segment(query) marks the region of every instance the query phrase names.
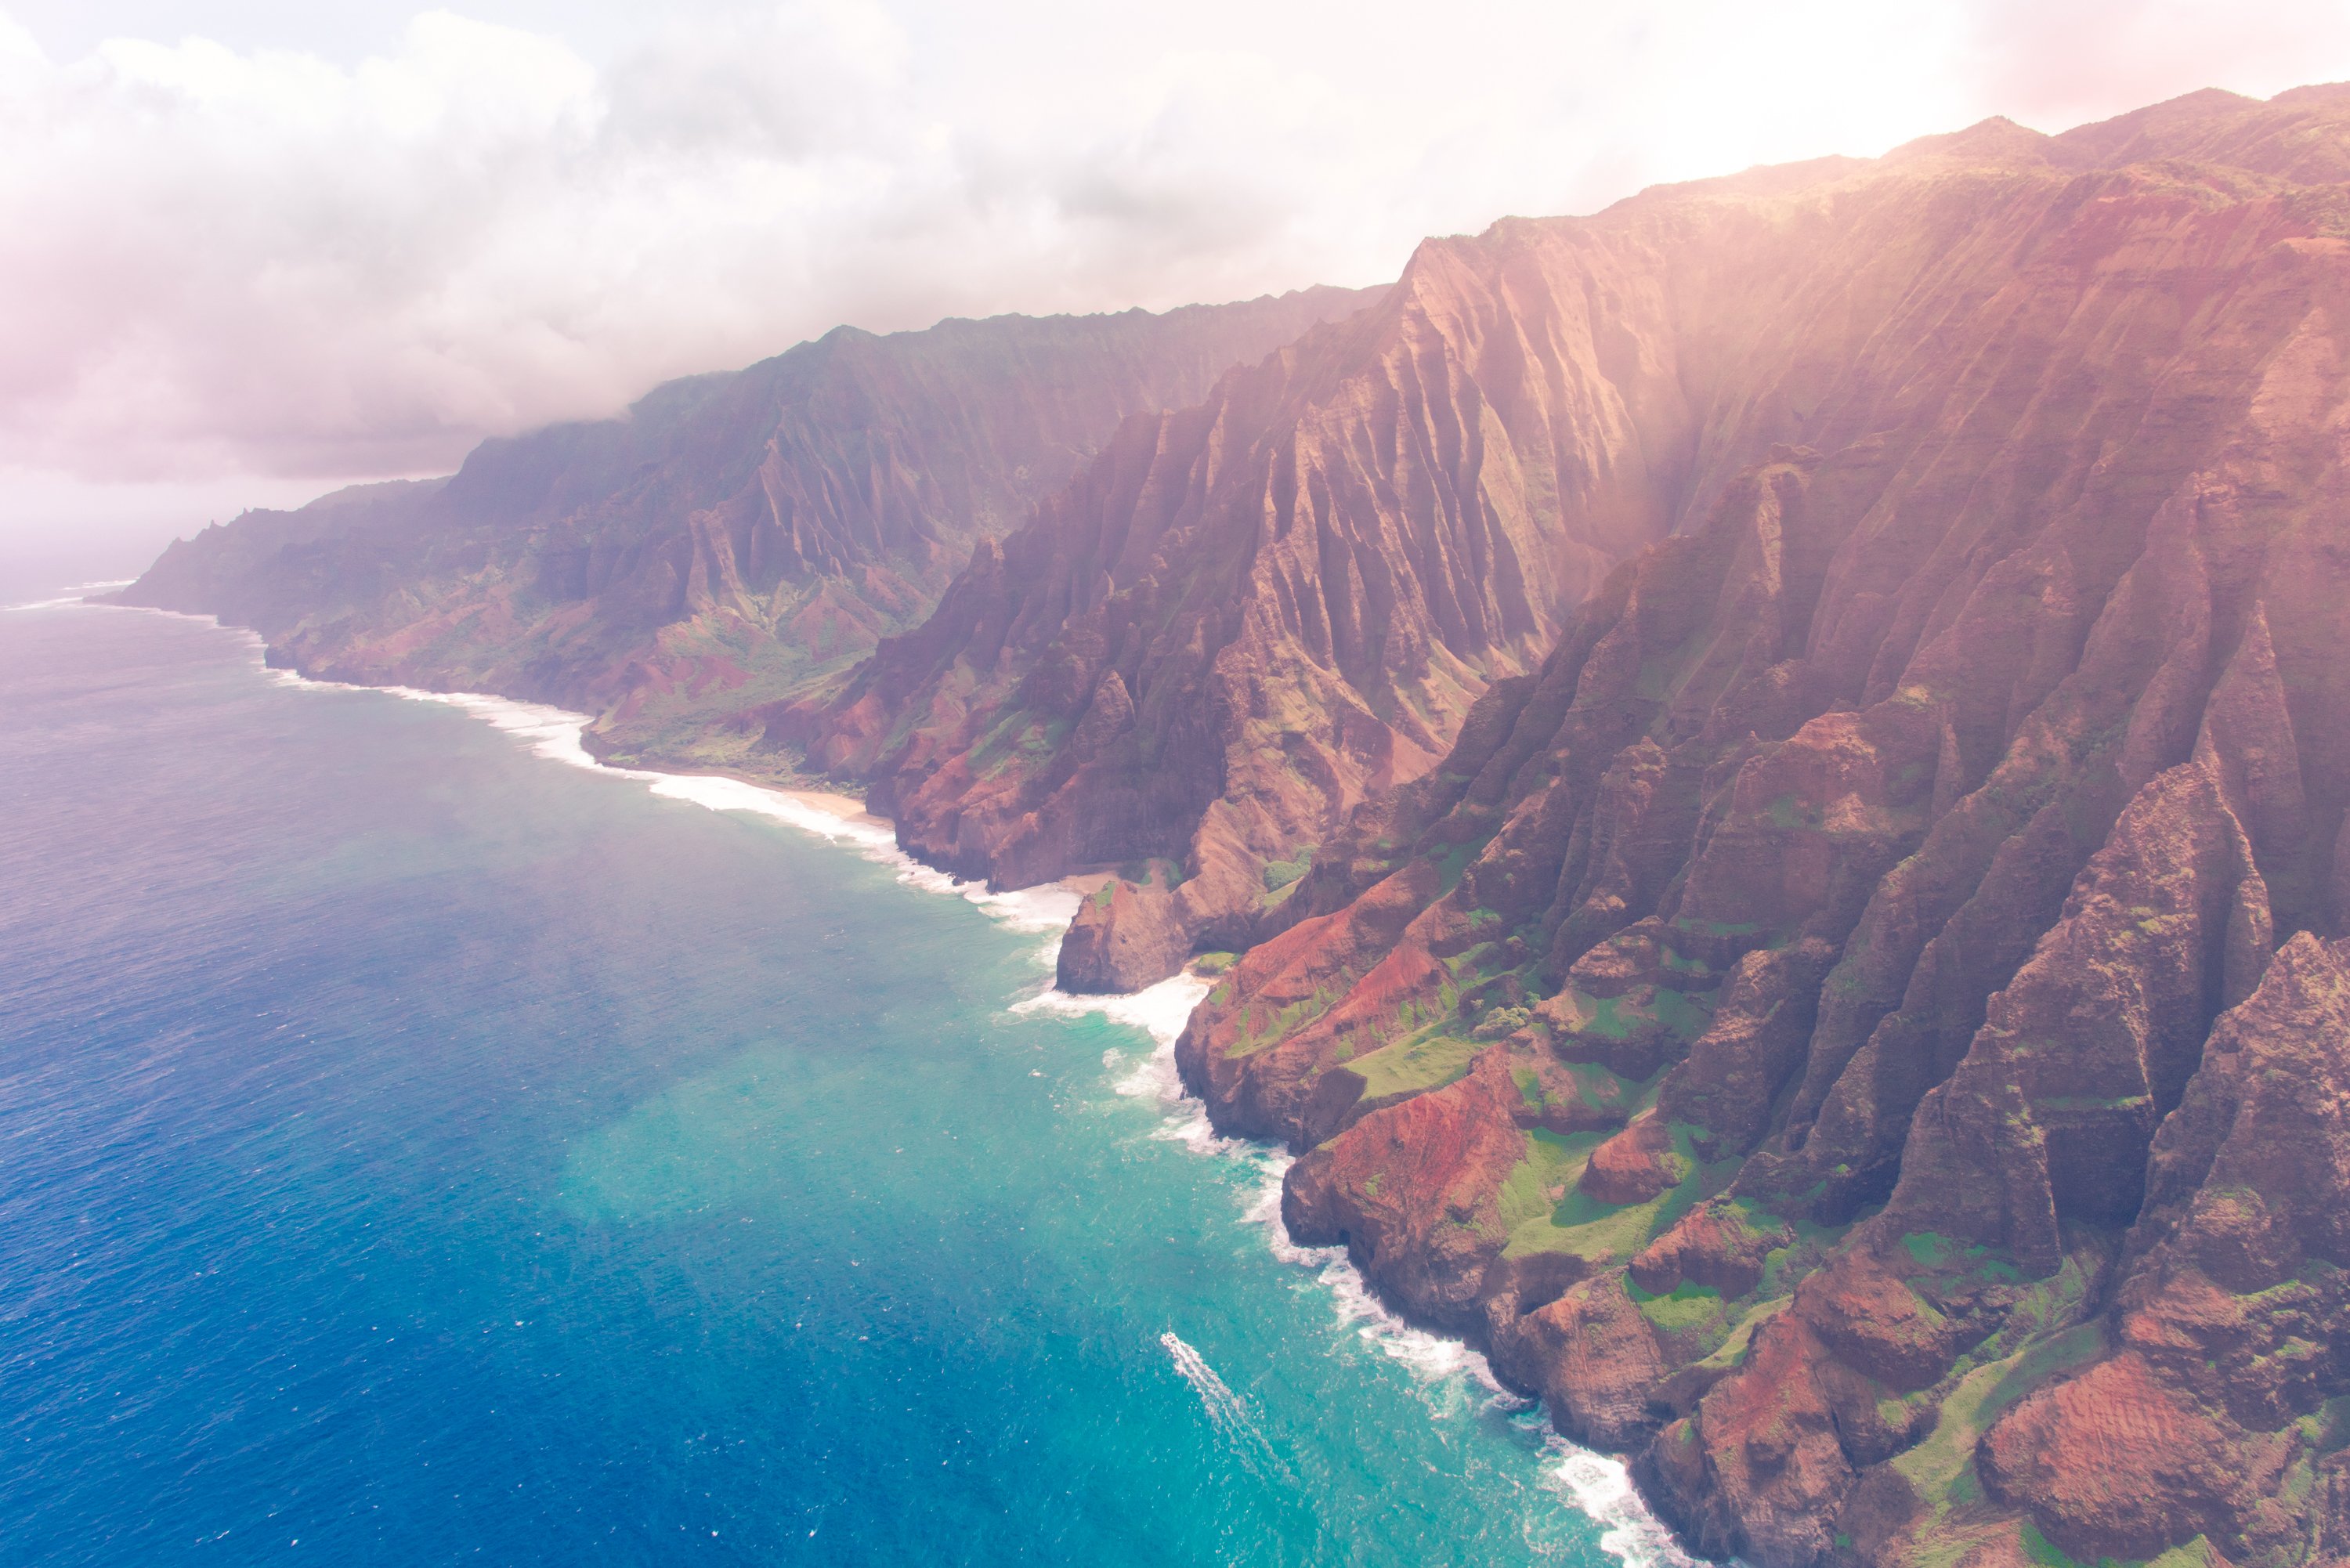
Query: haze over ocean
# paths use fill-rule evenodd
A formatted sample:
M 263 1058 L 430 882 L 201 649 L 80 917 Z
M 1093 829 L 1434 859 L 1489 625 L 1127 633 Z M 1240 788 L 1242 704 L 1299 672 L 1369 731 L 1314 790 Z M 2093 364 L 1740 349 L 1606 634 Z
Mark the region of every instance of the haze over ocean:
M 571 732 L 511 704 L 477 713 L 368 691 L 302 690 L 260 670 L 250 639 L 183 618 L 67 605 L 0 613 L 0 1562 L 60 1564 L 559 1563 L 1601 1563 L 1671 1555 L 1621 1499 L 1621 1469 L 1567 1451 L 1456 1347 L 1399 1328 L 1365 1303 L 1345 1266 L 1279 1244 L 1266 1151 L 1217 1143 L 1172 1087 L 1162 1044 L 1135 1023 L 1030 1002 L 1048 983 L 1038 898 L 974 905 L 870 844 L 826 841 L 772 815 L 698 804 L 736 798 L 551 762 Z M 1610 1538 L 1575 1505 L 1616 1497 Z

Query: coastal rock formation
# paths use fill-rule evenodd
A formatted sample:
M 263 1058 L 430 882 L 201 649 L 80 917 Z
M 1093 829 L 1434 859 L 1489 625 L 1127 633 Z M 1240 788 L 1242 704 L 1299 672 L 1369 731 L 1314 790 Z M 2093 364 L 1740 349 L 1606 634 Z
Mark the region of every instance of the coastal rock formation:
M 1056 959 L 1056 984 L 1061 991 L 1075 993 L 1124 993 L 1139 991 L 1179 969 L 1189 956 L 1189 944 L 1170 890 L 1156 878 L 1139 883 L 1119 879 L 1108 881 L 1084 901 L 1066 934 Z
M 556 702 L 598 715 L 589 743 L 633 760 L 775 772 L 783 761 L 754 753 L 759 710 L 862 658 L 883 635 L 920 620 L 979 537 L 1012 530 L 1135 412 L 1196 402 L 1222 371 L 1377 299 L 1378 292 L 1317 288 L 1232 305 L 1092 317 L 945 321 L 925 331 L 879 336 L 845 327 L 738 372 L 690 378 L 660 387 L 619 417 L 484 442 L 449 479 L 354 487 L 291 513 L 253 512 L 174 545 L 123 597 L 126 602 L 210 614 L 263 633 L 276 661 L 329 679 L 484 691 Z
M 1440 763 L 1350 809 L 1191 1021 L 1177 1062 L 1219 1127 L 1290 1144 L 1284 1212 L 1301 1241 L 1345 1244 L 1377 1288 L 1416 1318 L 1470 1335 L 1573 1437 L 1631 1452 L 1644 1490 L 1700 1550 L 1760 1563 L 2321 1563 L 2350 1555 L 2350 88 L 2250 101 L 2209 93 L 2050 140 L 1997 123 L 1883 160 L 1650 195 L 1559 233 L 1594 249 L 1671 214 L 1671 343 L 1697 436 L 1679 488 L 1695 520 L 1609 576 L 1534 670 L 1489 680 Z M 1744 329 L 1707 340 L 1704 278 L 1715 228 L 1745 235 Z

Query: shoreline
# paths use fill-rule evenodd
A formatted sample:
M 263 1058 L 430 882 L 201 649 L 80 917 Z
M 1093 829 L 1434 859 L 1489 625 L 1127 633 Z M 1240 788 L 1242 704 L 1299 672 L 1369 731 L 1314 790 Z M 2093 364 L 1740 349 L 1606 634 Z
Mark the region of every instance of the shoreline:
M 1013 929 L 1053 934 L 1037 954 L 1047 977 L 1045 990 L 1008 1006 L 1011 1012 L 1096 1013 L 1149 1034 L 1154 1047 L 1113 1090 L 1123 1096 L 1154 1096 L 1170 1113 L 1155 1137 L 1180 1144 L 1196 1156 L 1247 1161 L 1271 1179 L 1246 1207 L 1242 1219 L 1266 1231 L 1267 1251 L 1277 1263 L 1310 1272 L 1330 1293 L 1337 1322 L 1427 1384 L 1457 1376 L 1495 1397 L 1541 1413 L 1547 1434 L 1539 1462 L 1561 1485 L 1560 1500 L 1600 1530 L 1599 1548 L 1630 1568 L 1695 1568 L 1701 1562 L 1648 1501 L 1626 1458 L 1585 1446 L 1561 1432 L 1540 1398 L 1501 1383 L 1482 1349 L 1465 1336 L 1422 1324 L 1388 1300 L 1345 1248 L 1303 1248 L 1290 1237 L 1279 1213 L 1280 1178 L 1292 1159 L 1280 1144 L 1222 1133 L 1214 1127 L 1206 1102 L 1183 1086 L 1173 1063 L 1173 1044 L 1211 981 L 1190 967 L 1142 992 L 1077 994 L 1060 991 L 1054 967 L 1061 939 L 1079 903 L 1116 873 L 1099 868 L 1002 893 L 984 881 L 958 878 L 915 858 L 897 844 L 894 822 L 845 794 L 787 785 L 723 769 L 676 770 L 606 761 L 585 741 L 589 715 L 526 699 L 318 679 L 266 662 L 267 641 L 258 633 L 207 615 L 70 597 L 11 608 L 88 607 L 127 609 L 202 622 L 246 640 L 264 676 L 276 684 L 316 691 L 363 691 L 454 707 L 522 741 L 536 755 L 611 777 L 647 782 L 652 794 L 718 811 L 743 811 L 781 820 L 836 844 L 847 840 L 869 860 L 899 866 L 899 879 L 923 890 L 956 895 Z
M 671 778 L 723 781 L 786 798 L 848 826 L 889 833 L 895 845 L 895 819 L 870 810 L 865 802 L 837 791 L 782 783 L 744 771 L 718 766 L 672 767 L 655 762 L 617 763 L 590 741 L 584 727 L 580 738 L 581 748 L 598 766 L 616 773 L 657 774 Z M 1080 898 L 1090 897 L 1118 874 L 1107 867 L 1072 872 L 1052 880 L 1020 888 L 998 890 L 987 880 L 954 879 L 995 894 L 1014 894 L 1052 888 L 1066 890 Z M 952 874 L 920 861 L 898 844 L 899 852 L 938 875 L 952 878 Z M 1103 1001 L 1145 994 L 1140 992 L 1103 993 Z M 489 694 L 449 694 L 452 696 L 489 696 L 499 701 L 523 701 Z M 1192 972 L 1188 963 L 1179 975 Z M 373 687 L 359 689 L 390 690 L 394 688 Z

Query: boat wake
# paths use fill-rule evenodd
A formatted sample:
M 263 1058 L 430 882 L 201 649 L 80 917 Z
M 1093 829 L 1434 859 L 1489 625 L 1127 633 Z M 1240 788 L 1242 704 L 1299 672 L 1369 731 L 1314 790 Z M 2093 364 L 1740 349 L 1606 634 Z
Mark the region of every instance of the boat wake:
M 1176 1371 L 1199 1397 L 1211 1424 L 1252 1470 L 1294 1480 L 1258 1423 L 1247 1402 L 1226 1385 L 1196 1348 L 1170 1331 L 1158 1336 Z

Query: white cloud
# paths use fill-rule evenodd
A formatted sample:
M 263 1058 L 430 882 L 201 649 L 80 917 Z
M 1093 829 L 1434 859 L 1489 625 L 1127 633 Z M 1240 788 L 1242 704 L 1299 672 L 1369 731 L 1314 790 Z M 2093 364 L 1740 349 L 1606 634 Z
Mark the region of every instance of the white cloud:
M 1832 151 L 1866 153 L 2002 110 L 2048 129 L 2209 84 L 2258 92 L 2350 73 L 2350 10 L 2294 0 L 2242 12 L 2204 0 L 1807 0 L 1624 5 L 1201 0 L 1176 13 L 1049 0 L 983 7 L 929 0 L 806 0 L 766 7 L 707 4 L 591 56 L 557 36 L 434 10 L 345 59 L 289 48 L 123 36 L 56 57 L 0 16 L 0 463 L 95 483 L 374 475 L 446 469 L 481 435 L 612 410 L 664 376 L 742 363 L 847 320 L 886 330 L 954 314 L 1152 306 L 1392 275 L 1420 234 L 1475 229 L 1503 213 L 1588 210 L 1647 183 Z

